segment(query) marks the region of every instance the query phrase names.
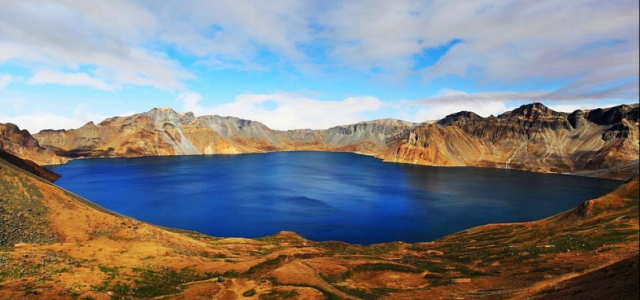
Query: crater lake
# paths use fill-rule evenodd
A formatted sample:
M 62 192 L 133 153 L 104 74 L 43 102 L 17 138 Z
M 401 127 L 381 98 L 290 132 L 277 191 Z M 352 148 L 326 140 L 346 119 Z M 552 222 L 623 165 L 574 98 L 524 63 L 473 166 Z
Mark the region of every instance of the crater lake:
M 241 237 L 252 238 L 270 235 L 284 230 L 293 231 L 309 239 L 319 241 L 334 240 L 362 244 L 398 241 L 410 242 L 431 241 L 445 235 L 483 224 L 528 221 L 544 218 L 572 208 L 587 200 L 606 194 L 620 185 L 622 181 L 555 174 L 544 174 L 502 169 L 433 167 L 416 165 L 385 163 L 373 157 L 347 153 L 313 152 L 282 152 L 260 154 L 91 159 L 75 160 L 65 165 L 51 166 L 50 169 L 62 175 L 56 184 L 112 211 L 154 224 L 196 231 L 218 237 Z

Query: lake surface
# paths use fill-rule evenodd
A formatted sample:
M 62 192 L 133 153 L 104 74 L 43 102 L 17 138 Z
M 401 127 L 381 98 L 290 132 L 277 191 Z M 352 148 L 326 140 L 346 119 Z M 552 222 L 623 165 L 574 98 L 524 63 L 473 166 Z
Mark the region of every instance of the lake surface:
M 50 168 L 62 175 L 56 184 L 113 211 L 159 225 L 192 230 L 220 237 L 261 237 L 285 230 L 294 231 L 309 239 L 320 241 L 335 240 L 364 244 L 395 241 L 415 242 L 430 241 L 448 234 L 482 224 L 537 220 L 572 208 L 585 201 L 607 193 L 620 185 L 621 181 L 552 174 L 540 174 L 511 170 L 471 168 L 448 168 L 386 163 L 372 157 L 348 153 L 306 152 L 285 152 L 262 154 L 161 157 L 75 160 L 67 164 Z

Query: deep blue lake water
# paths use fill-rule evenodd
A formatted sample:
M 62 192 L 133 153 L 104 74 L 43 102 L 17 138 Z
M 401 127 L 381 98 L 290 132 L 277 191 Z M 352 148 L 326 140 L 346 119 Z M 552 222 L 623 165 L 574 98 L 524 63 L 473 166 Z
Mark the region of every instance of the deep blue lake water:
M 320 241 L 335 240 L 364 244 L 395 241 L 415 242 L 430 241 L 448 234 L 482 224 L 537 220 L 574 207 L 586 200 L 595 198 L 616 188 L 620 181 L 551 174 L 540 174 L 511 170 L 471 168 L 447 168 L 385 163 L 375 158 L 348 153 L 304 152 L 284 152 L 263 154 L 160 157 L 125 159 L 93 159 L 72 161 L 68 164 L 50 168 L 62 175 L 56 184 L 113 211 L 159 225 L 192 230 L 220 237 L 261 237 L 285 230 L 294 231 L 309 239 Z

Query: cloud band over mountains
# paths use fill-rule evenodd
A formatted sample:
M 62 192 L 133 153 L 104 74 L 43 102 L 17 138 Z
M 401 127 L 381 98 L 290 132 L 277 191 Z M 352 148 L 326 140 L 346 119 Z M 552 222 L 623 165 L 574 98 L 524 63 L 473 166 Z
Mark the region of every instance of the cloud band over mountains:
M 318 114 L 340 110 L 336 122 L 373 117 L 404 117 L 415 121 L 428 115 L 416 111 L 443 111 L 454 103 L 482 102 L 481 107 L 515 106 L 517 102 L 550 101 L 549 105 L 589 106 L 592 101 L 636 102 L 638 98 L 639 41 L 638 34 L 639 5 L 637 1 L 618 0 L 534 1 L 411 1 L 250 1 L 87 1 L 0 0 L 0 104 L 43 101 L 45 95 L 59 100 L 63 93 L 46 91 L 50 85 L 83 91 L 73 108 L 83 102 L 106 115 L 113 115 L 99 99 L 138 99 L 145 89 L 160 93 L 157 106 L 167 106 L 184 94 L 201 94 L 200 107 L 236 112 L 247 96 L 271 95 L 275 103 L 274 111 L 310 107 L 324 110 Z M 5 108 L 0 115 L 4 120 L 43 112 Z M 287 127 L 299 117 L 282 114 L 270 126 Z M 350 99 L 375 99 L 359 105 L 363 109 L 353 112 Z M 319 97 L 297 96 L 301 91 L 318 92 Z M 128 105 L 122 111 L 142 111 L 148 109 Z M 264 113 L 256 105 L 252 117 Z M 442 94 L 452 90 L 460 93 Z

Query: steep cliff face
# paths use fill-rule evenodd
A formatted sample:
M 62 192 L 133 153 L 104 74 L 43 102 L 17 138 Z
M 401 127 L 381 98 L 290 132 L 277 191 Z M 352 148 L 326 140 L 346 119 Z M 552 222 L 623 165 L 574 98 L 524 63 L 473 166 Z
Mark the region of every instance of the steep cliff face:
M 355 124 L 343 126 L 339 126 L 331 128 L 322 132 L 322 138 L 323 142 L 332 145 L 346 146 L 358 144 L 364 141 L 368 141 L 369 148 L 361 150 L 374 155 L 376 150 L 385 149 L 392 145 L 395 141 L 408 135 L 409 130 L 416 124 L 394 119 L 383 119 L 367 122 L 363 122 Z
M 617 171 L 606 176 L 616 178 L 628 178 L 637 172 L 639 150 L 638 139 L 638 106 L 623 105 L 610 108 L 590 111 L 577 111 L 571 114 L 556 112 L 539 103 L 533 103 L 502 114 L 497 117 L 482 118 L 468 111 L 448 116 L 434 124 L 422 124 L 412 129 L 407 138 L 399 140 L 380 157 L 388 161 L 441 166 L 470 166 L 504 168 L 545 172 L 580 173 L 584 175 L 604 175 L 606 170 Z M 601 173 L 588 174 L 596 171 Z
M 196 117 L 191 113 L 180 114 L 168 108 L 157 109 L 127 117 L 116 117 L 107 119 L 97 125 L 89 123 L 82 127 L 74 130 L 45 130 L 35 135 L 41 144 L 62 156 L 75 158 L 80 157 L 125 157 L 169 155 L 220 154 L 253 153 L 279 151 L 309 150 L 314 151 L 350 151 L 375 154 L 385 150 L 399 137 L 408 133 L 412 123 L 391 119 L 366 122 L 323 130 L 304 130 L 276 131 L 258 122 L 231 117 L 209 116 Z
M 30 160 L 40 165 L 49 165 L 62 164 L 67 162 L 67 159 L 62 157 L 57 156 L 54 152 L 41 147 L 38 141 L 26 130 L 20 130 L 19 127 L 13 124 L 9 123 L 4 124 L 0 123 L 0 148 L 7 152 L 24 159 Z

